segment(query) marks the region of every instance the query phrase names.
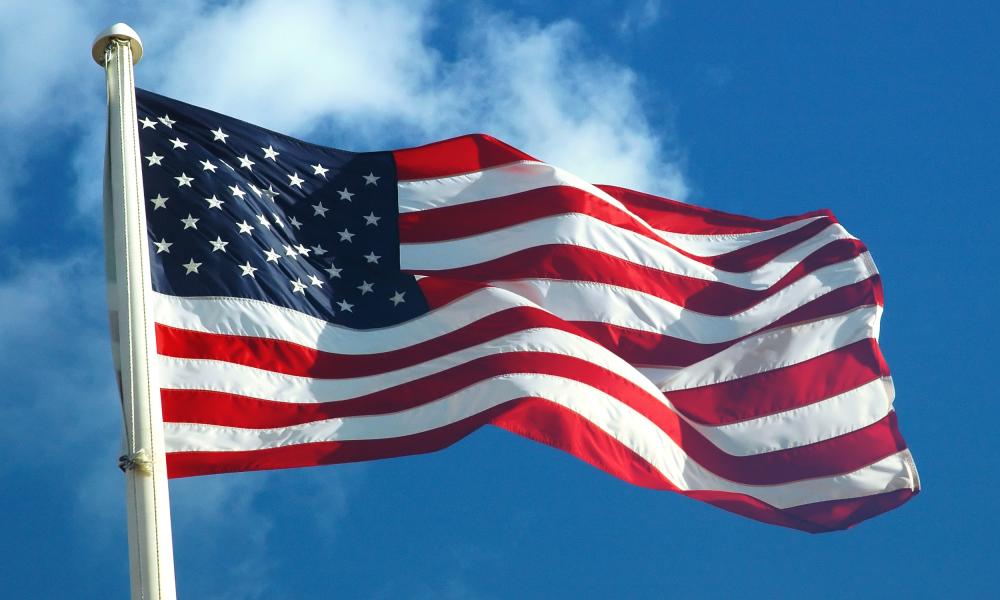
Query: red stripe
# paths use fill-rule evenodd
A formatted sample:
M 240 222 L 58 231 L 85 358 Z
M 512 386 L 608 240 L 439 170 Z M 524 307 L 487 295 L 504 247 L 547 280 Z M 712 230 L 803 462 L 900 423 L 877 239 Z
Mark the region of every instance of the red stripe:
M 482 134 L 472 134 L 408 149 L 397 150 L 393 152 L 399 180 L 409 180 L 452 176 L 458 174 L 471 172 L 523 160 L 535 160 L 531 156 L 488 135 Z
M 791 222 L 815 216 L 824 216 L 836 223 L 833 213 L 825 209 L 797 215 L 772 219 L 759 219 L 696 206 L 616 186 L 598 185 L 598 187 L 625 204 L 627 208 L 658 229 L 674 232 L 703 235 L 748 233 L 772 229 Z
M 732 456 L 722 451 L 659 400 L 619 375 L 582 360 L 553 354 L 529 353 L 495 355 L 393 388 L 351 400 L 307 405 L 267 401 L 214 392 L 167 391 L 164 395 L 164 421 L 210 423 L 227 426 L 271 428 L 287 426 L 319 419 L 395 412 L 432 402 L 486 378 L 513 373 L 540 373 L 564 377 L 584 383 L 607 394 L 645 416 L 684 449 L 691 459 L 714 473 L 729 480 L 758 485 L 778 483 L 851 471 L 901 449 L 893 433 L 894 423 L 887 419 L 849 434 L 807 446 L 747 456 Z
M 854 259 L 866 250 L 858 240 L 844 239 L 826 244 L 795 265 L 789 272 L 767 289 L 752 290 L 731 285 L 667 272 L 638 264 L 596 250 L 570 245 L 550 245 L 527 248 L 496 259 L 470 266 L 439 270 L 410 270 L 437 278 L 486 282 L 537 278 L 602 283 L 651 294 L 676 305 L 709 315 L 727 316 L 748 309 L 806 275 L 826 266 Z M 439 306 L 428 299 L 431 306 Z
M 526 398 L 502 405 L 469 418 L 435 430 L 398 438 L 341 442 L 323 442 L 240 452 L 173 452 L 167 454 L 168 476 L 174 478 L 225 472 L 259 470 L 352 462 L 431 452 L 448 446 L 485 424 L 491 423 L 512 432 L 567 452 L 621 479 L 640 486 L 677 491 L 676 487 L 643 459 L 610 435 L 577 414 L 551 402 L 535 398 Z M 889 502 L 879 496 L 821 503 L 783 511 L 742 494 L 712 491 L 682 492 L 682 493 L 758 520 L 809 531 L 825 531 L 844 528 L 897 505 L 909 497 L 896 494 Z
M 515 307 L 494 313 L 465 326 L 423 342 L 388 352 L 365 354 L 345 354 L 326 352 L 291 342 L 266 338 L 208 333 L 182 329 L 156 324 L 157 347 L 159 354 L 177 358 L 218 360 L 295 376 L 331 379 L 369 376 L 403 368 L 498 338 L 504 335 L 531 328 L 546 327 L 579 334 L 578 330 L 570 324 L 542 310 L 532 307 Z
M 478 290 L 489 286 L 485 283 L 465 280 L 449 279 L 434 277 L 423 277 L 416 281 L 430 310 L 436 309 Z
M 399 214 L 400 243 L 415 243 L 434 242 L 465 237 L 483 233 L 550 216 L 575 213 L 585 214 L 605 222 L 639 234 L 662 243 L 662 239 L 629 214 L 584 190 L 568 186 L 549 186 L 496 198 Z
M 685 367 L 707 358 L 743 340 L 768 330 L 839 314 L 866 305 L 875 305 L 882 302 L 878 275 L 863 281 L 836 289 L 808 303 L 761 329 L 735 339 L 716 343 L 701 343 L 648 331 L 643 331 L 601 322 L 572 321 L 572 323 L 588 337 L 610 350 L 634 366 L 658 366 Z
M 733 380 L 695 388 L 671 391 L 666 394 L 673 405 L 686 416 L 698 422 L 710 425 L 723 425 L 785 411 L 817 402 L 861 386 L 877 378 L 888 376 L 889 371 L 876 341 L 868 338 L 797 364 Z
M 427 243 L 460 238 L 498 230 L 541 218 L 565 214 L 584 214 L 604 222 L 646 237 L 683 256 L 712 267 L 732 272 L 747 272 L 758 268 L 789 249 L 821 232 L 832 223 L 827 219 L 819 219 L 793 231 L 721 255 L 704 257 L 692 254 L 667 242 L 631 215 L 581 189 L 567 186 L 553 186 L 536 189 L 498 198 L 401 214 L 399 220 L 401 243 Z
M 552 353 L 521 351 L 489 355 L 386 389 L 345 400 L 302 404 L 259 399 L 235 394 L 207 390 L 165 389 L 161 391 L 164 422 L 202 423 L 245 428 L 276 428 L 332 418 L 392 413 L 413 408 L 455 393 L 476 383 L 491 378 L 514 373 L 534 373 L 577 379 L 614 396 L 628 396 L 646 393 L 618 375 L 579 358 Z
M 820 533 L 848 529 L 863 521 L 898 507 L 918 493 L 908 489 L 901 489 L 869 496 L 809 504 L 781 510 L 749 496 L 727 492 L 706 490 L 700 491 L 684 492 L 684 495 L 703 501 L 725 510 L 766 523 L 783 526 L 813 533 Z
M 789 508 L 784 512 L 788 515 L 802 519 L 828 531 L 843 529 L 849 528 L 858 523 L 893 509 L 904 503 L 918 492 L 907 488 L 868 497 L 824 502 Z
M 650 332 L 639 331 L 605 323 L 583 322 L 567 322 L 545 311 L 532 307 L 515 307 L 497 312 L 435 338 L 413 345 L 387 352 L 367 354 L 345 354 L 322 351 L 299 344 L 275 339 L 201 332 L 155 324 L 158 354 L 177 358 L 219 360 L 290 375 L 329 379 L 368 376 L 403 368 L 530 328 L 545 327 L 586 336 L 614 352 L 632 364 L 681 366 L 697 362 L 755 333 L 730 341 L 713 344 L 703 344 Z M 862 282 L 833 291 L 805 305 L 769 326 L 771 328 L 842 312 L 874 300 L 875 277 Z
M 695 206 L 615 186 L 599 185 L 598 187 L 624 203 L 632 210 L 659 229 L 680 233 L 705 234 L 725 234 L 754 232 L 772 229 L 781 225 L 812 216 L 828 216 L 832 221 L 833 215 L 827 210 L 815 211 L 801 215 L 771 219 L 759 219 Z M 422 146 L 394 151 L 398 180 L 406 180 L 453 176 L 523 160 L 537 160 L 529 155 L 486 134 L 471 134 Z
M 249 336 L 229 335 L 194 331 L 155 324 L 158 354 L 177 358 L 219 360 L 290 375 L 328 379 L 369 376 L 403 368 L 530 328 L 545 327 L 588 337 L 634 365 L 685 366 L 712 355 L 758 332 L 730 341 L 711 344 L 703 344 L 650 332 L 640 331 L 604 323 L 588 322 L 567 322 L 543 310 L 532 307 L 515 307 L 497 312 L 435 338 L 413 345 L 387 352 L 367 354 L 346 354 L 327 352 L 287 341 Z M 877 277 L 835 290 L 801 307 L 764 329 L 768 329 L 839 313 L 876 301 Z

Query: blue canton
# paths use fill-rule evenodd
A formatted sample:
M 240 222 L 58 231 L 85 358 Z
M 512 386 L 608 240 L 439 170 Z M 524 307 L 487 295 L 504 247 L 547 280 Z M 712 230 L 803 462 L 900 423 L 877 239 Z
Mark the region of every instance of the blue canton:
M 310 144 L 235 119 L 142 90 L 136 90 L 153 290 L 177 296 L 226 296 L 256 299 L 293 309 L 345 326 L 362 329 L 388 326 L 421 315 L 429 309 L 413 276 L 399 271 L 398 205 L 395 165 L 390 152 L 354 153 Z

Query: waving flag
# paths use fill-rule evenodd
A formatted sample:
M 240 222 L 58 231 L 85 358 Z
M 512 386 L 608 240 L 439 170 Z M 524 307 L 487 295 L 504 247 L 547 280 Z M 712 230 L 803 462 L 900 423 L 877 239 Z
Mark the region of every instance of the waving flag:
M 168 469 L 171 477 L 357 461 L 439 450 L 488 423 L 568 452 L 624 480 L 647 487 L 672 490 L 759 520 L 809 531 L 840 529 L 899 505 L 920 489 L 916 469 L 897 427 L 890 374 L 876 342 L 882 305 L 880 277 L 865 247 L 825 210 L 771 221 L 731 215 L 615 187 L 593 185 L 485 135 L 474 135 L 395 152 L 352 153 L 310 144 L 139 89 L 137 96 Z

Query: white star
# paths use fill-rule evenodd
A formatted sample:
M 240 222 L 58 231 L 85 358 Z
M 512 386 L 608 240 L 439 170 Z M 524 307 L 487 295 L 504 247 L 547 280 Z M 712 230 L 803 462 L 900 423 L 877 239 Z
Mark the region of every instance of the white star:
M 283 245 L 284 251 L 285 249 L 286 256 L 293 258 L 297 257 L 297 253 L 295 250 L 293 246 L 285 245 Z
M 156 121 L 151 120 L 147 117 L 145 117 L 139 121 L 143 124 L 143 129 L 149 128 L 153 128 L 155 130 L 156 125 Z
M 261 196 L 263 192 L 255 185 L 251 183 L 250 186 L 251 190 L 257 197 L 261 197 Z
M 274 150 L 270 144 L 267 148 L 261 147 L 265 154 L 265 158 L 276 162 L 276 158 L 280 153 Z
M 159 117 L 158 120 L 163 123 L 166 127 L 171 128 L 176 121 L 171 119 L 166 113 L 163 117 Z
M 270 198 L 273 202 L 274 201 L 276 197 L 280 195 L 277 191 L 273 189 L 273 185 L 269 185 L 268 190 L 264 191 L 263 193 L 267 194 Z
M 146 166 L 160 165 L 163 157 L 153 152 L 150 156 L 145 157 L 150 163 Z
M 373 284 L 366 281 L 363 281 L 362 285 L 356 287 L 361 291 L 361 295 L 373 292 Z
M 184 223 L 184 230 L 190 228 L 197 229 L 196 223 L 201 219 L 195 218 L 189 213 L 188 217 L 180 221 Z
M 153 242 L 157 249 L 156 252 L 158 254 L 163 252 L 170 253 L 169 247 L 174 244 L 166 241 L 165 238 L 161 238 L 161 241 L 157 242 Z
M 251 160 L 250 160 L 249 156 L 245 154 L 243 157 L 237 157 L 241 164 L 241 168 L 245 168 L 252 171 L 252 167 L 255 163 Z
M 393 302 L 394 306 L 398 306 L 398 304 L 405 302 L 404 298 L 405 292 L 396 291 L 395 295 L 390 298 L 390 301 Z
M 266 228 L 266 229 L 270 229 L 271 224 L 270 223 L 266 218 L 264 215 L 258 215 L 256 216 L 260 224 Z
M 208 160 L 200 161 L 204 171 L 210 171 L 214 173 L 217 168 L 217 166 Z
M 248 260 L 245 265 L 238 265 L 242 271 L 241 276 L 250 276 L 251 278 L 255 278 L 254 272 L 259 269 L 252 267 Z
M 178 149 L 186 150 L 187 142 L 183 142 L 178 138 L 177 138 L 170 140 L 170 141 L 173 146 L 173 149 Z
M 183 186 L 191 187 L 190 182 L 193 181 L 193 178 L 188 176 L 182 172 L 181 176 L 175 177 L 173 178 L 178 181 L 178 187 L 185 187 Z
M 320 245 L 316 245 L 311 247 L 312 250 L 317 256 L 321 256 L 327 253 L 327 250 L 321 246 Z
M 198 273 L 198 269 L 203 263 L 196 262 L 192 259 L 186 264 L 182 265 L 186 270 L 185 274 Z
M 295 218 L 294 216 L 289 219 L 289 223 L 297 229 L 301 229 L 302 223 L 298 221 L 296 217 Z
M 322 288 L 323 282 L 318 278 L 314 275 L 311 274 L 307 277 L 309 277 L 310 283 L 314 286 Z
M 365 185 L 377 185 L 377 181 L 381 178 L 379 176 L 375 176 L 372 171 L 370 174 L 362 177 L 365 179 Z
M 296 172 L 289 176 L 290 181 L 290 185 L 295 186 L 301 189 L 301 185 L 304 180 L 299 177 Z
M 330 278 L 340 278 L 340 272 L 343 270 L 332 265 L 328 268 L 324 270 L 329 274 Z
M 222 131 L 220 126 L 217 130 L 210 130 L 213 135 L 213 141 L 220 141 L 226 144 L 226 138 L 230 136 Z
M 342 190 L 337 192 L 340 196 L 340 199 L 349 201 L 350 202 L 354 194 L 348 191 L 346 187 Z
M 170 198 L 164 197 L 159 193 L 155 198 L 149 199 L 154 205 L 154 210 L 161 208 L 165 208 L 166 201 Z
M 373 225 L 377 226 L 379 221 L 382 217 L 375 216 L 372 211 L 368 216 L 363 216 L 366 222 L 366 226 L 369 225 Z
M 246 233 L 244 234 L 249 234 L 255 228 L 244 220 L 242 223 L 237 223 L 241 234 Z
M 308 256 L 311 251 L 307 248 L 300 244 L 299 244 L 295 246 L 295 248 L 298 254 L 302 256 Z
M 230 242 L 222 241 L 221 236 L 217 236 L 217 240 L 208 242 L 213 246 L 212 252 L 221 251 L 226 253 L 225 247 Z
M 268 262 L 277 262 L 280 257 L 280 255 L 272 249 L 267 249 L 269 250 L 265 250 L 266 260 Z
M 356 235 L 350 232 L 345 228 L 342 232 L 337 232 L 340 236 L 340 241 L 346 241 L 351 244 L 352 240 L 352 237 Z
M 314 216 L 320 216 L 325 218 L 325 213 L 330 210 L 324 206 L 322 202 L 311 206 L 314 210 Z
M 303 284 L 298 278 L 294 280 L 290 280 L 293 287 L 293 293 L 300 293 L 304 295 L 304 291 L 307 285 Z
M 318 163 L 310 166 L 314 169 L 314 175 L 318 175 L 326 178 L 326 173 L 329 171 L 320 164 Z
M 353 305 L 344 300 L 336 303 L 340 308 L 342 312 L 352 312 Z
M 272 213 L 272 222 L 279 227 L 284 228 L 284 224 L 280 219 L 280 218 L 276 213 Z
M 215 208 L 221 210 L 221 206 L 225 202 L 220 200 L 214 195 L 210 198 L 205 198 L 206 202 L 208 201 L 209 209 Z
M 242 200 L 245 195 L 245 192 L 241 190 L 237 185 L 228 186 L 234 197 L 238 197 Z
M 378 264 L 378 262 L 381 257 L 377 255 L 376 256 L 372 250 L 369 254 L 363 256 L 368 263 Z

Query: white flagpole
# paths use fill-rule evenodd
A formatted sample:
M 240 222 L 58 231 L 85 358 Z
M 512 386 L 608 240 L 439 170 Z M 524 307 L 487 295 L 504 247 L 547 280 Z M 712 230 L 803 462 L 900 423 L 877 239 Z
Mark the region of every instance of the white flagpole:
M 92 50 L 95 61 L 106 69 L 109 111 L 104 200 L 107 263 L 109 270 L 109 303 L 112 313 L 112 328 L 117 327 L 117 355 L 124 419 L 124 451 L 119 464 L 125 472 L 132 599 L 171 600 L 176 599 L 168 492 L 159 388 L 153 363 L 156 351 L 150 304 L 151 287 L 133 72 L 133 66 L 142 56 L 142 44 L 136 32 L 120 22 L 102 32 L 95 41 Z

